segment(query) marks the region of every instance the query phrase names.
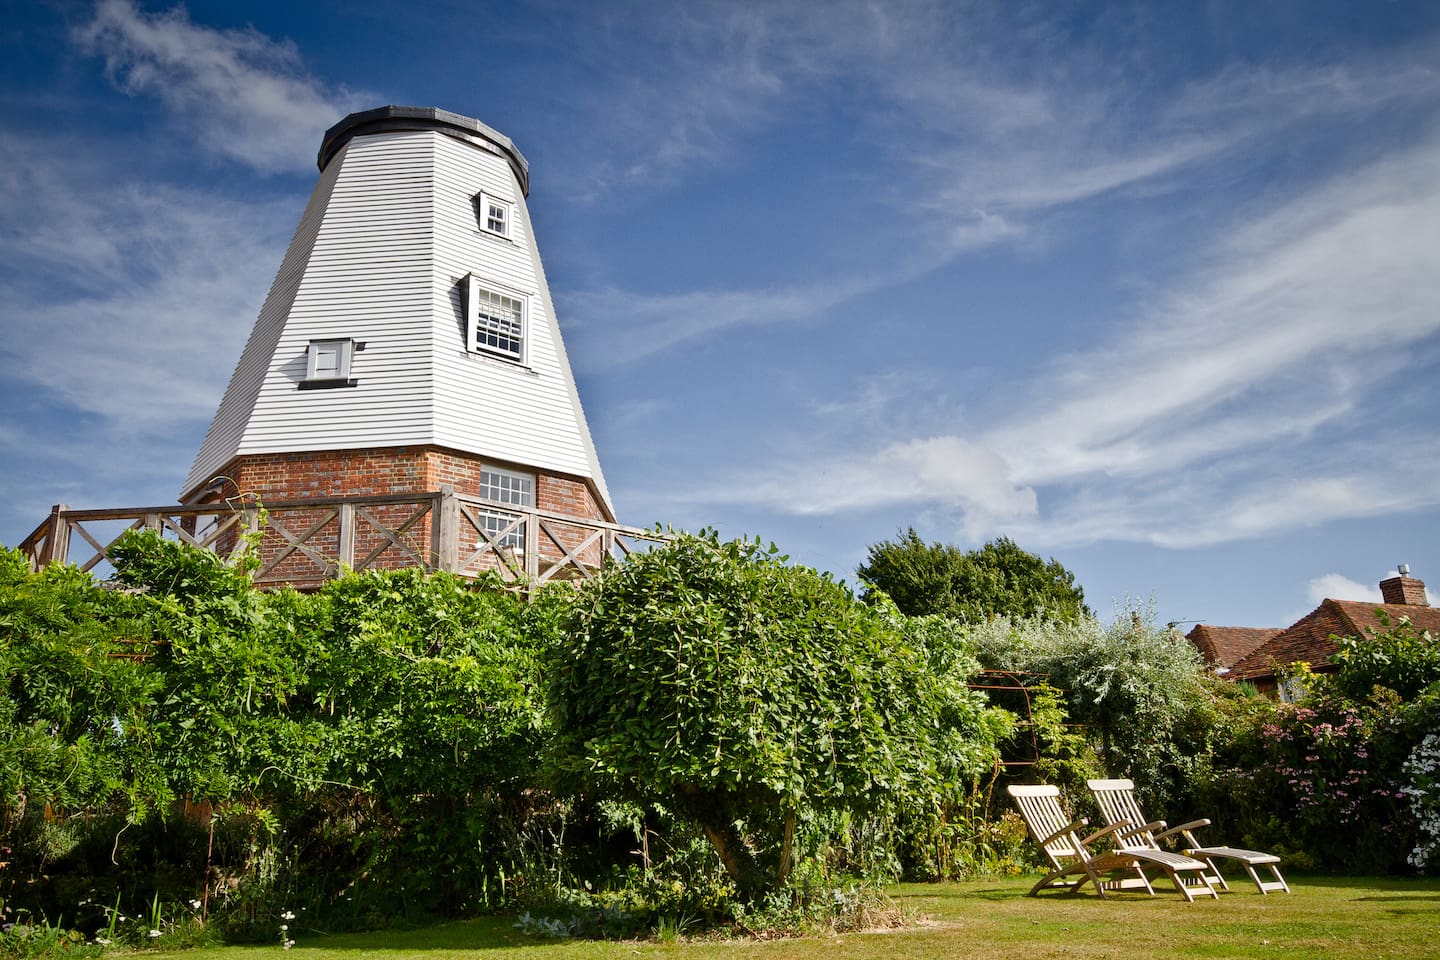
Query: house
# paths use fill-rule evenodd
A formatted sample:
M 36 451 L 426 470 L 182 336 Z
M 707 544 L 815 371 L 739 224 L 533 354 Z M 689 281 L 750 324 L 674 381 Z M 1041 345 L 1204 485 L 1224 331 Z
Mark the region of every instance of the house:
M 1289 627 L 1279 631 L 1233 664 L 1223 675 L 1232 680 L 1251 682 L 1264 694 L 1284 696 L 1276 674 L 1299 662 L 1307 662 L 1315 672 L 1323 673 L 1334 669 L 1330 659 L 1338 649 L 1334 637 L 1365 636 L 1367 632 L 1383 630 L 1382 611 L 1392 624 L 1405 616 L 1418 629 L 1440 634 L 1440 610 L 1429 606 L 1423 581 L 1409 576 L 1408 566 L 1400 565 L 1398 575 L 1380 582 L 1382 603 L 1325 598 L 1316 608 Z
M 1185 636 L 1199 651 L 1207 663 L 1221 673 L 1227 673 L 1241 660 L 1280 632 L 1280 628 L 1223 627 L 1206 624 L 1198 624 Z

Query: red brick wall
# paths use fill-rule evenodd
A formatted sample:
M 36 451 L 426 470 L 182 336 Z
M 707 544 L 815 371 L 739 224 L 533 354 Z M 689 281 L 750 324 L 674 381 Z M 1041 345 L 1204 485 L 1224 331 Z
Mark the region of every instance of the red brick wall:
M 246 455 L 238 458 L 222 473 L 232 478 L 241 494 L 257 496 L 263 501 L 417 492 L 434 489 L 428 485 L 426 450 L 420 447 L 408 447 Z
M 538 475 L 536 498 L 538 509 L 582 518 L 600 520 L 603 516 L 587 484 L 581 481 L 543 473 Z
M 447 485 L 460 494 L 479 496 L 482 458 L 442 448 L 418 446 L 248 455 L 235 458 L 221 473 L 235 482 L 207 500 L 240 495 L 269 504 L 282 501 L 400 493 L 431 493 Z M 536 505 L 538 509 L 597 521 L 604 516 L 585 481 L 502 462 L 492 462 L 495 467 L 536 473 Z M 298 586 L 314 586 L 322 582 L 338 553 L 338 521 L 332 519 L 306 541 L 306 546 L 321 556 L 323 564 L 299 551 L 292 552 L 266 579 L 278 575 Z M 542 571 L 584 540 L 591 529 L 548 520 L 549 531 L 536 530 Z M 311 510 L 270 511 L 271 523 L 281 525 L 298 538 L 324 517 L 324 512 Z M 359 565 L 376 548 L 388 542 L 373 525 L 362 521 L 356 525 L 355 562 Z M 408 528 L 400 538 L 421 557 L 429 557 L 432 517 L 427 515 Z M 381 524 L 396 530 L 417 508 L 409 505 L 366 508 Z M 392 543 L 370 562 L 369 568 L 392 569 L 414 565 L 414 559 Z M 262 561 L 267 564 L 287 548 L 289 542 L 274 528 L 261 540 Z M 462 520 L 459 552 L 462 562 L 478 547 L 479 536 Z M 597 543 L 580 554 L 586 564 L 598 564 L 602 554 Z M 492 553 L 480 567 L 495 566 Z

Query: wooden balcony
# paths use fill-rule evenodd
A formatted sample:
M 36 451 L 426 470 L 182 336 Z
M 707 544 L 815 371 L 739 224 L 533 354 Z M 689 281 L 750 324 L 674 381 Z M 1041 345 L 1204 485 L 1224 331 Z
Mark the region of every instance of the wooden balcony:
M 260 563 L 253 578 L 259 586 L 291 585 L 312 590 L 343 572 L 421 567 L 427 571 L 442 570 L 473 578 L 492 570 L 516 589 L 532 590 L 552 580 L 590 579 L 605 565 L 669 539 L 668 534 L 488 501 L 443 488 L 434 492 L 258 503 L 229 501 L 209 504 L 74 510 L 62 504 L 19 546 L 36 568 L 59 561 L 102 574 L 118 536 L 131 529 L 153 529 L 165 537 L 231 558 L 244 548 L 251 533 Z

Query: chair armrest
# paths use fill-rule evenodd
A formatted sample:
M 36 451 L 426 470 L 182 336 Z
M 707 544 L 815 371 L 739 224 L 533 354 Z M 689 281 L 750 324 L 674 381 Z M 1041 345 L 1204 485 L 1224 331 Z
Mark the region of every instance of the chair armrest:
M 1162 832 L 1155 834 L 1157 840 L 1162 839 L 1168 836 L 1179 833 L 1187 833 L 1192 830 L 1207 826 L 1211 824 L 1211 820 L 1202 818 L 1195 820 L 1167 829 Z
M 1151 822 L 1136 826 L 1122 834 L 1124 836 L 1132 836 L 1140 833 L 1147 832 L 1155 833 L 1157 831 L 1164 831 L 1167 825 L 1165 821 L 1161 820 L 1151 821 Z
M 1127 820 L 1120 820 L 1086 837 L 1081 840 L 1082 845 L 1087 846 L 1098 840 L 1118 831 L 1126 830 L 1132 826 L 1131 822 Z
M 1061 828 L 1052 833 L 1051 835 L 1040 841 L 1042 847 L 1047 845 L 1067 834 L 1073 833 L 1088 826 L 1088 819 L 1080 818 Z

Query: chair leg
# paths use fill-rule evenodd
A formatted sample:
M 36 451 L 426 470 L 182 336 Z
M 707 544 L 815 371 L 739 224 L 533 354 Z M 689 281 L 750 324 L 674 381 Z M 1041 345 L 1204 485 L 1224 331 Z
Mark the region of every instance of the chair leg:
M 1086 861 L 1084 865 L 1086 875 L 1094 887 L 1100 899 L 1106 899 L 1104 884 L 1101 877 L 1090 862 Z M 1076 890 L 1085 881 L 1082 879 L 1076 883 Z
M 1207 894 L 1217 899 L 1219 898 L 1218 892 L 1211 883 L 1203 870 L 1195 872 L 1193 876 L 1183 876 L 1177 871 L 1171 870 L 1169 875 L 1176 888 L 1187 902 L 1193 902 L 1195 893 Z
M 1291 891 L 1280 872 L 1276 863 L 1267 864 L 1276 880 L 1271 881 L 1265 881 L 1261 879 L 1253 866 L 1246 862 L 1245 866 L 1255 884 L 1262 895 L 1267 895 L 1271 891 L 1282 891 L 1289 894 Z
M 1135 873 L 1134 877 L 1125 876 L 1103 881 L 1103 886 L 1107 889 L 1114 891 L 1132 890 L 1142 888 L 1151 896 L 1156 895 L 1151 882 L 1140 865 L 1136 863 L 1126 869 Z
M 1204 862 L 1208 864 L 1211 869 L 1207 878 L 1212 884 L 1218 884 L 1221 889 L 1228 892 L 1230 888 L 1215 860 L 1208 857 L 1203 857 Z
M 1029 892 L 1028 896 L 1037 896 L 1042 889 L 1064 889 L 1070 893 L 1076 893 L 1088 878 L 1082 875 L 1072 882 L 1057 882 L 1061 878 L 1069 875 L 1074 872 L 1073 868 L 1054 870 L 1036 883 Z

